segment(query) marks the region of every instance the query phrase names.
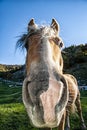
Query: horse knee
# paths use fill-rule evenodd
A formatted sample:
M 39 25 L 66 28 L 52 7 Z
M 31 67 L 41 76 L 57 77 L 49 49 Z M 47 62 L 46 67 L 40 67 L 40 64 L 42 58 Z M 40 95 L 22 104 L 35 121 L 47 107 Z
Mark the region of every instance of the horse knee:
M 62 117 L 61 121 L 58 127 L 58 130 L 64 130 L 65 121 L 66 111 Z

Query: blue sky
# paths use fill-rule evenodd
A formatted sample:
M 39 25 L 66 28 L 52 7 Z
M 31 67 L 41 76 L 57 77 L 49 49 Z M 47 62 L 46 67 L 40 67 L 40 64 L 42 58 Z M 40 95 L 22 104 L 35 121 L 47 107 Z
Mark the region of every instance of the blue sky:
M 17 35 L 18 36 L 19 36 L 25 32 L 26 32 L 27 26 L 28 23 L 31 18 L 34 18 L 37 24 L 50 24 L 53 17 L 54 18 L 58 21 L 58 22 L 60 25 L 60 35 L 62 38 L 64 42 L 65 46 L 69 46 L 75 44 L 73 45 L 83 44 L 87 43 L 87 0 L 0 0 L 0 63 L 5 64 L 24 64 L 26 55 L 25 52 L 20 52 L 22 51 L 18 50 L 15 52 L 15 48 L 16 42 L 18 39 Z

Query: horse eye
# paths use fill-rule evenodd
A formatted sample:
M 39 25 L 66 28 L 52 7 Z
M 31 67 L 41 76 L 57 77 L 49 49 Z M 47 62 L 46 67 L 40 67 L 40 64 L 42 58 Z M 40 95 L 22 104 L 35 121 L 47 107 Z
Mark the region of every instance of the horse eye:
M 63 42 L 61 41 L 62 40 L 57 37 L 53 39 L 56 45 L 58 45 L 61 49 L 63 46 Z
M 28 42 L 26 42 L 24 46 L 26 49 L 27 51 L 29 47 L 29 46 Z
M 59 44 L 59 47 L 62 48 L 64 44 L 63 44 L 62 40 Z
M 26 44 L 25 43 L 25 48 L 28 49 L 28 45 Z

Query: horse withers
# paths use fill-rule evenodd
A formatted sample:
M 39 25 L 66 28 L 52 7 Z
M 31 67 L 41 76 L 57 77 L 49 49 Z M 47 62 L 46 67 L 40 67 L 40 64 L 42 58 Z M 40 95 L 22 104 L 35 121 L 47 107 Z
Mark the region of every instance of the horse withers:
M 52 22 L 50 26 L 37 26 L 34 21 L 34 19 L 31 19 L 28 25 L 27 34 L 24 34 L 18 41 L 18 42 L 21 46 L 26 48 L 27 53 L 26 58 L 26 76 L 23 83 L 23 88 L 22 92 L 23 102 L 26 108 L 29 117 L 33 126 L 49 130 L 55 127 L 58 127 L 58 130 L 64 130 L 64 126 L 66 130 L 70 130 L 69 119 L 69 112 L 76 103 L 79 113 L 82 127 L 85 128 L 84 120 L 83 120 L 81 108 L 78 88 L 74 78 L 72 78 L 73 76 L 67 74 L 63 74 L 62 69 L 63 71 L 63 61 L 61 53 L 61 48 L 63 45 L 62 39 L 59 36 L 59 26 L 56 20 L 52 18 Z

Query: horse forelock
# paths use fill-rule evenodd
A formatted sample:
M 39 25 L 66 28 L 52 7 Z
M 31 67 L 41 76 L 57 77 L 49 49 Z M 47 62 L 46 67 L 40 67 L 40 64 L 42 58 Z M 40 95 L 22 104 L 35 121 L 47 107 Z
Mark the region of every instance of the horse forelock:
M 49 26 L 38 26 L 37 28 L 33 28 L 28 32 L 27 36 L 29 37 L 33 35 L 37 35 L 38 38 L 38 35 L 41 36 L 41 40 L 43 38 L 47 38 L 56 37 L 57 36 L 54 30 L 52 30 L 54 29 Z
M 25 33 L 21 36 L 20 37 L 18 41 L 17 42 L 17 47 L 22 47 L 22 50 L 25 46 L 25 49 L 28 41 L 28 38 L 33 35 L 36 35 L 38 37 L 39 34 L 40 38 L 40 39 L 45 38 L 53 38 L 57 37 L 57 35 L 53 28 L 48 25 L 48 26 L 43 25 L 45 26 L 42 25 L 40 26 L 35 27 L 37 28 L 31 27 L 30 30 L 26 33 Z

